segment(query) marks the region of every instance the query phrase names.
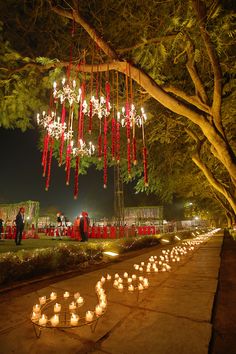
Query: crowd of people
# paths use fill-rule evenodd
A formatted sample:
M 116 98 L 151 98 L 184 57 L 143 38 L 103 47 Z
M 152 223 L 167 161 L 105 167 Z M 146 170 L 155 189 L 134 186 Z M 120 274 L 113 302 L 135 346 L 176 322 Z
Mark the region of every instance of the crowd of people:
M 73 226 L 74 231 L 78 239 L 79 234 L 81 237 L 81 241 L 79 242 L 87 242 L 88 240 L 88 235 L 90 220 L 86 211 L 83 211 L 81 215 L 76 217 Z M 57 228 L 59 237 L 61 237 L 63 228 L 68 226 L 67 225 L 66 219 L 63 213 L 59 212 L 57 214 Z

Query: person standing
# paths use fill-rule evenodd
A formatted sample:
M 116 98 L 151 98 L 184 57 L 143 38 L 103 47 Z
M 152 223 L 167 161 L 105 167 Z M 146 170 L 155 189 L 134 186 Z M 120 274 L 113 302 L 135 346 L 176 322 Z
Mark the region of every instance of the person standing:
M 0 238 L 3 238 L 3 219 L 0 218 Z
M 81 237 L 82 238 L 81 242 L 87 242 L 88 240 L 89 223 L 90 221 L 88 217 L 88 213 L 84 211 L 82 213 L 82 217 L 80 219 L 80 223 L 79 225 Z
M 16 217 L 15 224 L 16 222 L 16 230 L 15 241 L 16 245 L 21 245 L 22 235 L 22 233 L 24 229 L 24 219 L 25 219 L 24 215 L 25 211 L 24 207 L 21 207 Z

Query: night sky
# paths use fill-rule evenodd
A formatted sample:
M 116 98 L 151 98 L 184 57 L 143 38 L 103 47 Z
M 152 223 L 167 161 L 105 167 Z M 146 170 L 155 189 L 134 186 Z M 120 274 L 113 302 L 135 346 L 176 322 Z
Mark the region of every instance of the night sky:
M 48 192 L 45 191 L 45 180 L 42 176 L 41 157 L 41 153 L 38 148 L 38 143 L 39 135 L 37 129 L 32 129 L 23 133 L 19 130 L 8 130 L 0 128 L 0 135 L 1 166 L 0 171 L 0 203 L 11 203 L 24 201 L 28 200 L 39 201 L 41 209 L 53 206 L 70 218 L 74 218 L 79 213 L 83 210 L 87 210 L 91 216 L 105 217 L 111 217 L 113 214 L 113 178 L 111 169 L 108 176 L 109 180 L 108 189 L 103 189 L 103 171 L 96 171 L 92 166 L 86 175 L 79 176 L 79 197 L 75 201 L 73 197 L 73 179 L 74 171 L 72 171 L 72 181 L 70 186 L 65 186 L 65 172 L 63 167 L 59 168 L 56 160 L 53 159 L 51 179 L 51 184 Z

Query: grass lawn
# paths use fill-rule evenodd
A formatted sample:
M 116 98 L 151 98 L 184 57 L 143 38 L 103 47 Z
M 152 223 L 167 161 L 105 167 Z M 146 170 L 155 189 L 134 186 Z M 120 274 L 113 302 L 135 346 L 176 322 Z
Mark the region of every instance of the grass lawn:
M 22 240 L 22 244 L 21 246 L 17 246 L 15 245 L 15 241 L 12 239 L 8 239 L 0 240 L 0 253 L 11 252 L 17 252 L 23 250 L 31 250 L 41 248 L 49 248 L 57 246 L 62 242 L 62 243 L 66 243 L 69 245 L 80 245 L 80 242 L 71 240 L 69 237 L 65 237 L 64 236 L 62 240 L 58 239 L 54 240 L 50 237 L 50 238 L 43 237 L 45 238 L 35 239 L 30 239 Z M 95 243 L 103 241 L 105 241 L 101 239 L 97 239 L 93 240 L 89 240 L 89 243 Z M 113 242 L 113 240 L 105 240 L 108 242 Z M 85 244 L 83 243 L 82 242 L 81 246 Z

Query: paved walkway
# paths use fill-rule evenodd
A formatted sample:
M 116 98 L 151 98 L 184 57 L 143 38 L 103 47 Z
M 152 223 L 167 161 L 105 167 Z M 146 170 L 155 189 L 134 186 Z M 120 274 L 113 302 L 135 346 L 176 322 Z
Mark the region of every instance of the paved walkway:
M 220 263 L 220 255 L 223 236 L 215 235 L 204 244 L 173 266 L 171 272 L 152 275 L 150 279 L 150 287 L 141 294 L 138 301 L 135 294 L 121 293 L 111 287 L 107 292 L 108 300 L 108 308 L 106 313 L 99 321 L 95 333 L 91 332 L 88 326 L 66 331 L 45 329 L 40 339 L 36 339 L 29 317 L 31 309 L 41 295 L 48 295 L 53 291 L 64 293 L 65 289 L 72 292 L 79 291 L 85 299 L 84 311 L 95 307 L 97 300 L 94 287 L 98 280 L 107 273 L 113 275 L 117 272 L 121 274 L 125 272 L 134 273 L 132 264 L 146 261 L 152 255 L 161 255 L 161 247 L 157 247 L 140 256 L 117 263 L 112 264 L 103 269 L 52 284 L 48 287 L 23 296 L 11 298 L 7 301 L 3 300 L 0 304 L 0 352 L 4 354 L 13 353 L 23 354 L 50 353 L 81 353 L 142 354 L 150 353 L 171 354 L 207 354 L 212 330 L 211 320 L 214 297 L 217 286 Z M 163 248 L 172 248 L 167 246 Z

